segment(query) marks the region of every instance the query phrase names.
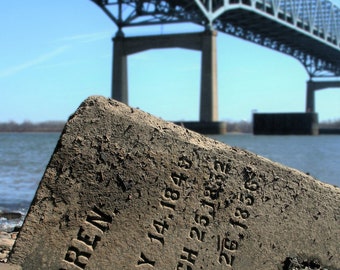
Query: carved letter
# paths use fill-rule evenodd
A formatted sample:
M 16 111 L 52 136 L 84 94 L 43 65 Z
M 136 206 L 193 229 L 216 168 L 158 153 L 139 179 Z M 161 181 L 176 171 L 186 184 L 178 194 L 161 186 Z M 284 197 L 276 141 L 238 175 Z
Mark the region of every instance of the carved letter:
M 137 263 L 139 265 L 148 264 L 152 266 L 152 268 L 155 264 L 155 261 L 153 261 L 147 258 L 143 252 L 141 252 L 140 258 Z
M 99 236 L 95 235 L 88 235 L 87 233 L 83 234 L 86 231 L 81 227 L 79 230 L 77 237 L 78 240 L 83 242 L 87 245 L 93 246 L 92 247 L 94 250 L 97 244 L 101 239 Z
M 104 213 L 98 208 L 95 205 L 93 209 L 91 212 L 92 215 L 88 215 L 86 221 L 88 222 L 99 229 L 103 232 L 107 231 L 109 228 L 109 224 L 112 223 L 112 217 Z
M 80 251 L 78 248 L 72 246 L 72 247 L 69 248 L 65 256 L 65 261 L 69 262 L 77 266 L 82 269 L 84 269 L 91 255 L 90 253 Z
M 198 251 L 196 251 L 189 249 L 185 247 L 184 246 L 183 251 L 181 256 L 181 260 L 183 260 L 187 261 L 192 264 L 194 264 L 196 259 L 198 255 Z

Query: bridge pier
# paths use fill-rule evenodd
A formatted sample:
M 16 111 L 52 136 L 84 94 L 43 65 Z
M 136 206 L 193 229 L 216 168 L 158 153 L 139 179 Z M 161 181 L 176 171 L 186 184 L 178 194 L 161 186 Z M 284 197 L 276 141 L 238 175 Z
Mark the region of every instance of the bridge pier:
M 256 135 L 288 135 L 317 135 L 321 133 L 324 134 L 338 133 L 338 130 L 320 130 L 318 123 L 318 115 L 315 111 L 315 91 L 332 87 L 340 87 L 340 81 L 315 81 L 309 80 L 307 83 L 306 112 L 304 113 L 258 113 L 253 115 L 253 133 Z
M 128 74 L 127 57 L 132 54 L 151 49 L 162 48 L 181 48 L 202 51 L 201 72 L 201 84 L 200 107 L 200 122 L 216 122 L 218 118 L 217 76 L 217 61 L 216 40 L 217 32 L 212 30 L 205 30 L 207 31 L 196 33 L 177 34 L 167 35 L 133 37 L 125 37 L 120 30 L 113 39 L 114 44 L 113 53 L 112 95 L 113 98 L 128 105 Z
M 201 76 L 201 83 L 200 106 L 200 121 L 203 122 L 203 121 L 208 122 L 218 121 L 218 110 L 217 77 L 217 58 L 216 41 L 217 31 L 206 31 L 202 33 L 202 38 L 201 45 L 202 43 Z
M 119 31 L 114 39 L 113 62 L 112 86 L 112 92 L 111 94 L 112 98 L 122 102 L 128 105 L 128 72 L 127 55 L 125 52 L 125 38 L 123 32 Z

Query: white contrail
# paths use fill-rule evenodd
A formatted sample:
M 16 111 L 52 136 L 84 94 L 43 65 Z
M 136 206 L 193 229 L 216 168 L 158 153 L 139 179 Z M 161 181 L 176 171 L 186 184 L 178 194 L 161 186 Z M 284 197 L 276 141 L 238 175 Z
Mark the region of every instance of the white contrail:
M 64 37 L 57 40 L 59 41 L 78 41 L 84 43 L 92 42 L 104 39 L 106 39 L 112 35 L 112 33 L 108 31 L 104 31 L 100 32 L 93 33 L 81 34 L 72 36 Z
M 68 46 L 62 46 L 48 53 L 44 54 L 43 54 L 32 60 L 15 66 L 4 69 L 0 71 L 0 78 L 10 76 L 28 68 L 38 65 L 47 61 L 64 52 L 70 47 Z

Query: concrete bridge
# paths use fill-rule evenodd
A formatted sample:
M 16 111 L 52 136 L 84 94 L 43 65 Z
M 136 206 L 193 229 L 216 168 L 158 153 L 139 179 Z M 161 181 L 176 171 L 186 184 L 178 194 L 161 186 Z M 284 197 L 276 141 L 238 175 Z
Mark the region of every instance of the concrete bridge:
M 201 72 L 200 122 L 213 122 L 218 121 L 217 94 L 216 36 L 218 31 L 232 35 L 291 56 L 299 60 L 306 70 L 310 77 L 307 87 L 306 112 L 315 112 L 314 94 L 316 90 L 328 87 L 340 87 L 340 8 L 327 0 L 91 0 L 104 11 L 117 26 L 118 30 L 114 40 L 114 49 L 112 85 L 112 97 L 128 104 L 127 56 L 131 54 L 154 48 L 165 48 L 178 47 L 202 51 Z M 155 36 L 125 37 L 123 31 L 125 27 L 177 23 L 186 23 L 188 22 L 204 26 L 205 31 L 198 33 L 192 33 Z M 322 82 L 315 81 L 320 78 L 324 78 Z M 333 79 L 327 81 L 327 77 Z

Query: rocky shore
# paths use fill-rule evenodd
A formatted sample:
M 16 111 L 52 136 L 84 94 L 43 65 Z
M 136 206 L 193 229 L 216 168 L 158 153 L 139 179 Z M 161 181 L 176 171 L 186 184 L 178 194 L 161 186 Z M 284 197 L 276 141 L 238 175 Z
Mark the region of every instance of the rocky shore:
M 13 227 L 2 224 L 1 228 L 0 229 L 0 270 L 5 269 L 13 269 L 11 268 L 5 267 L 9 265 L 7 263 L 9 255 L 9 254 L 12 248 L 17 237 L 17 235 L 20 229 L 19 227 Z M 6 223 L 14 221 L 18 222 L 22 217 L 22 213 L 12 212 L 6 212 L 0 211 L 0 217 L 2 221 Z
M 20 227 L 16 226 L 15 227 L 7 226 L 2 226 L 0 230 L 0 270 L 16 270 L 21 269 L 21 267 L 14 265 L 8 263 L 8 258 L 18 234 Z M 1 219 L 7 221 L 5 222 L 10 222 L 14 221 L 13 225 L 14 224 L 16 224 L 20 223 L 18 221 L 23 218 L 23 214 L 16 212 L 3 212 L 1 209 L 0 213 L 0 217 Z
M 8 232 L 0 231 L 0 270 L 17 270 L 21 269 L 21 267 L 13 265 L 7 263 L 9 254 L 12 248 L 17 237 L 18 231 L 10 232 Z
M 10 250 L 11 250 L 17 236 L 17 232 L 7 233 L 9 232 L 0 232 L 0 262 L 2 263 L 6 263 L 7 261 Z

